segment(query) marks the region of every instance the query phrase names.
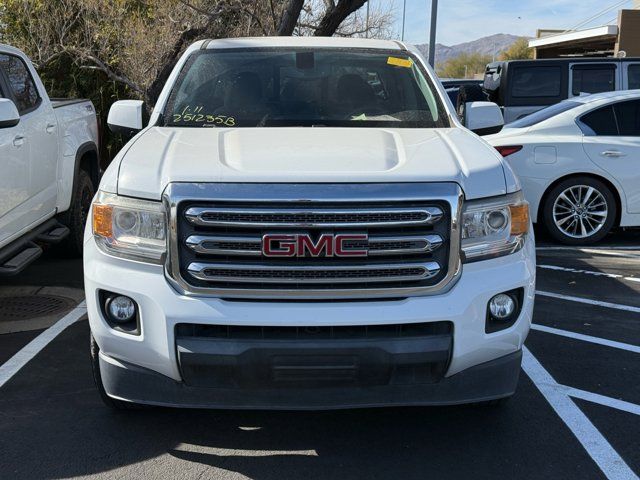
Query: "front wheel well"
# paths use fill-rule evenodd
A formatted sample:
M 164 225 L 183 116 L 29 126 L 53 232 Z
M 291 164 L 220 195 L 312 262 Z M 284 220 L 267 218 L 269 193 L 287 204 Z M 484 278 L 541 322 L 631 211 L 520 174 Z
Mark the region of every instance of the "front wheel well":
M 95 188 L 97 188 L 100 180 L 100 168 L 98 155 L 96 150 L 90 149 L 83 153 L 80 159 L 78 166 L 79 170 L 84 170 L 89 176 Z
M 616 226 L 620 226 L 622 208 L 622 204 L 620 194 L 614 184 L 606 178 L 596 174 L 588 173 L 576 173 L 570 174 L 557 179 L 549 185 L 542 196 L 538 207 L 537 218 L 537 223 L 542 223 L 542 217 L 545 203 L 549 194 L 555 186 L 564 181 L 571 178 L 584 177 L 588 177 L 599 181 L 605 184 L 611 191 L 616 202 L 616 216 L 614 224 Z

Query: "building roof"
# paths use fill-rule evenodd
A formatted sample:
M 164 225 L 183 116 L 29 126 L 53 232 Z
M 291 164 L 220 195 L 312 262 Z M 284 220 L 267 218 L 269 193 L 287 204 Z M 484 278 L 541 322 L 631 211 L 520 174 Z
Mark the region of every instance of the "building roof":
M 618 34 L 618 25 L 607 25 L 583 30 L 573 31 L 558 34 L 550 35 L 539 38 L 533 39 L 529 41 L 529 47 L 532 48 L 548 47 L 572 42 L 588 40 L 599 39 L 606 37 L 611 37 L 613 40 Z

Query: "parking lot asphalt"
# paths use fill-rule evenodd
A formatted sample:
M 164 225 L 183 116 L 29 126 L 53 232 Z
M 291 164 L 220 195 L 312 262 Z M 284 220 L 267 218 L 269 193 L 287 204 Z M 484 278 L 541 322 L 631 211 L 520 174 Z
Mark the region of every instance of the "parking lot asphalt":
M 118 478 L 331 479 L 491 479 L 496 478 L 543 479 L 633 479 L 640 473 L 640 251 L 640 231 L 617 232 L 600 245 L 588 248 L 569 248 L 552 245 L 541 233 L 538 251 L 538 289 L 533 328 L 527 340 L 518 392 L 509 403 L 496 409 L 479 406 L 369 409 L 328 412 L 276 412 L 179 410 L 155 408 L 117 414 L 104 407 L 93 384 L 88 353 L 89 327 L 81 309 L 60 310 L 61 325 L 0 335 L 0 479 Z M 0 280 L 0 293 L 21 286 L 82 288 L 82 262 L 48 253 L 21 276 Z

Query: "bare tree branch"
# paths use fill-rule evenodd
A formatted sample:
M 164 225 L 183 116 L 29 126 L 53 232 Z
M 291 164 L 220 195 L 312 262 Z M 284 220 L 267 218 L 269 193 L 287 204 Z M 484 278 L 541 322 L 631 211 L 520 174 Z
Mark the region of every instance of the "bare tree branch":
M 338 0 L 337 4 L 327 10 L 314 33 L 315 36 L 329 36 L 333 35 L 345 19 L 364 5 L 368 0 Z
M 115 71 L 102 61 L 94 56 L 84 51 L 72 48 L 68 48 L 64 51 L 69 54 L 74 55 L 83 60 L 88 61 L 94 64 L 91 68 L 100 70 L 108 76 L 112 80 L 123 84 L 132 90 L 142 94 L 144 94 L 144 88 L 122 75 L 115 72 Z

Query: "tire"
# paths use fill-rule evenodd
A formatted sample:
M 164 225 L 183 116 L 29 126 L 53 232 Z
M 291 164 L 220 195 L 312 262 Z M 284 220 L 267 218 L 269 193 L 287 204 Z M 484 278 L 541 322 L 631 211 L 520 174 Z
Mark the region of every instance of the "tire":
M 100 371 L 99 354 L 99 347 L 91 334 L 90 337 L 90 353 L 93 377 L 101 399 L 105 405 L 114 410 L 119 411 L 139 410 L 143 408 L 143 405 L 111 398 L 107 394 L 103 384 Z
M 69 236 L 61 247 L 64 253 L 72 257 L 81 257 L 83 250 L 84 227 L 87 220 L 92 200 L 95 193 L 95 188 L 88 173 L 81 169 L 77 175 L 69 209 L 58 218 L 61 223 L 69 228 L 70 232 Z
M 464 85 L 459 87 L 459 91 L 456 103 L 456 111 L 461 122 L 465 123 L 466 109 L 466 103 L 478 101 L 487 101 L 487 96 L 482 87 L 478 85 Z
M 615 195 L 608 186 L 601 181 L 591 177 L 579 176 L 564 180 L 550 190 L 546 196 L 542 208 L 542 221 L 552 237 L 558 242 L 568 245 L 590 245 L 602 240 L 611 230 L 615 223 L 617 215 L 617 205 Z M 586 199 L 586 203 L 580 203 L 581 199 Z

